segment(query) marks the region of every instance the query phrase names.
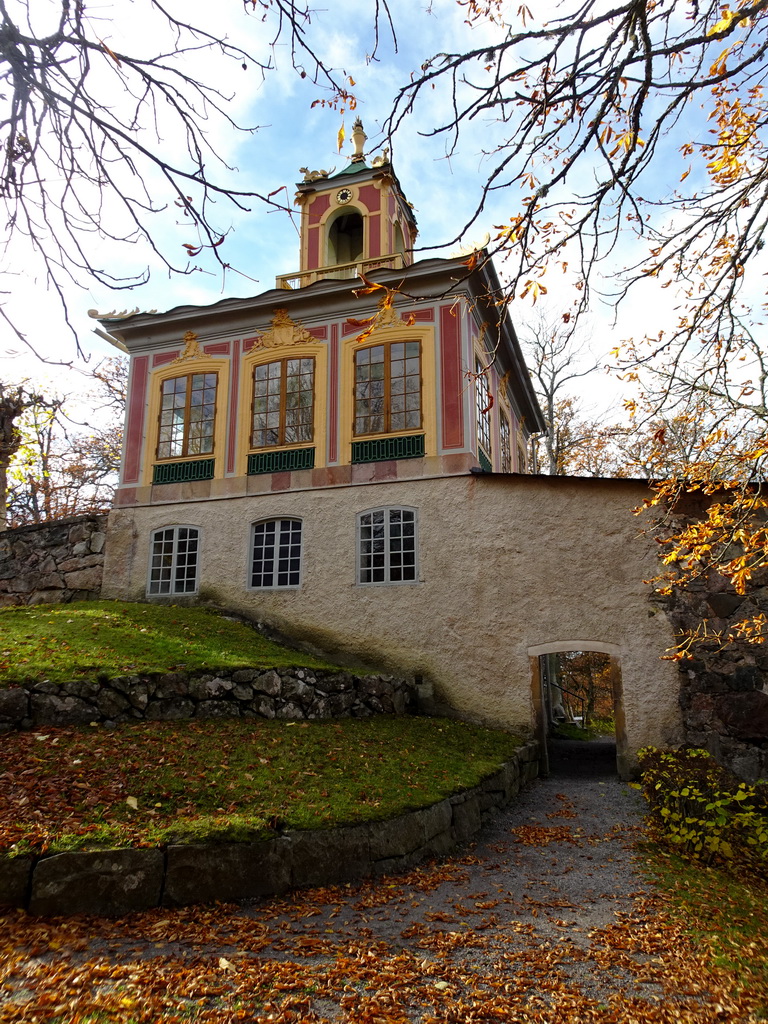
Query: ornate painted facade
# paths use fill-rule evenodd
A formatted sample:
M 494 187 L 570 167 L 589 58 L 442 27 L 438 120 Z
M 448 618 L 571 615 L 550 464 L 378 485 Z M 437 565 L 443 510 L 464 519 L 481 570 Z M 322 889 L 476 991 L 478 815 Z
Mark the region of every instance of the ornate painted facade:
M 276 289 L 245 299 L 227 299 L 206 307 L 179 307 L 168 312 L 102 318 L 102 325 L 130 351 L 131 363 L 125 450 L 117 502 L 121 506 L 358 482 L 371 479 L 464 473 L 475 467 L 497 472 L 524 472 L 528 435 L 544 428 L 512 324 L 493 304 L 501 291 L 491 263 L 483 258 L 472 271 L 463 257 L 412 262 L 416 221 L 388 162 L 370 166 L 355 158 L 346 170 L 329 178 L 308 170 L 296 193 L 301 210 L 301 255 L 299 272 L 278 277 Z
M 297 196 L 302 218 L 299 268 L 262 294 L 154 313 L 101 317 L 102 324 L 132 356 L 120 491 L 110 517 L 103 597 L 130 599 L 215 601 L 343 658 L 416 677 L 438 702 L 462 716 L 529 732 L 542 727 L 538 658 L 552 650 L 598 650 L 615 658 L 617 711 L 620 765 L 626 771 L 638 746 L 673 740 L 679 723 L 673 668 L 657 660 L 671 637 L 660 617 L 649 617 L 644 579 L 651 575 L 656 552 L 640 540 L 632 508 L 645 486 L 530 476 L 524 458 L 530 434 L 544 427 L 512 323 L 496 303 L 502 289 L 487 254 L 414 260 L 415 217 L 386 158 L 365 164 L 361 127 L 352 163 L 338 175 L 304 169 Z

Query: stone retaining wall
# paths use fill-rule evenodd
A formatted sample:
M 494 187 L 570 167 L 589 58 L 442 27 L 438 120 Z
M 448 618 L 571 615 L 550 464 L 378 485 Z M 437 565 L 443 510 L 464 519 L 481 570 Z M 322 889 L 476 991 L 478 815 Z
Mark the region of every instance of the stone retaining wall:
M 718 761 L 749 782 L 768 778 L 768 643 L 752 644 L 743 639 L 707 640 L 707 636 L 728 635 L 740 620 L 768 614 L 768 571 L 760 570 L 748 581 L 744 595 L 736 594 L 730 581 L 710 568 L 684 587 L 676 587 L 666 597 L 652 596 L 652 601 L 663 608 L 676 636 L 689 632 L 705 636 L 690 647 L 691 657 L 678 663 L 680 684 L 680 704 L 686 745 L 707 749 Z M 697 500 L 689 496 L 687 510 L 669 516 L 664 529 L 669 532 L 702 519 L 706 513 L 707 495 L 700 495 Z
M 707 749 L 718 761 L 749 782 L 768 778 L 768 649 L 763 645 L 750 645 L 742 640 L 726 644 L 701 642 L 692 648 L 693 657 L 680 662 L 680 701 L 686 745 Z M 768 612 L 768 585 L 753 587 L 745 597 L 735 595 L 720 577 L 712 577 L 708 582 L 674 593 L 668 601 L 667 614 L 677 631 L 696 628 L 704 622 L 711 631 L 727 630 L 744 616 Z
M 97 599 L 101 593 L 107 522 L 107 515 L 93 514 L 42 524 L 21 527 L 0 533 L 0 606 L 63 603 L 74 600 Z
M 279 894 L 291 888 L 348 882 L 403 871 L 428 858 L 444 855 L 476 834 L 488 817 L 514 799 L 522 786 L 538 774 L 538 747 L 528 742 L 501 770 L 475 787 L 428 807 L 385 821 L 327 830 L 286 832 L 259 843 L 169 846 L 165 849 L 125 849 L 0 859 L 0 905 L 18 906 L 38 915 L 89 913 L 112 917 L 155 907 L 244 899 Z
M 402 714 L 416 707 L 416 689 L 412 680 L 385 675 L 356 675 L 343 670 L 293 668 L 277 670 L 242 669 L 234 671 L 130 675 L 103 680 L 87 679 L 56 684 L 48 681 L 0 690 L 0 733 L 42 726 L 80 725 L 95 722 L 110 724 L 139 720 L 156 721 L 246 717 L 294 719 L 319 719 L 391 713 Z

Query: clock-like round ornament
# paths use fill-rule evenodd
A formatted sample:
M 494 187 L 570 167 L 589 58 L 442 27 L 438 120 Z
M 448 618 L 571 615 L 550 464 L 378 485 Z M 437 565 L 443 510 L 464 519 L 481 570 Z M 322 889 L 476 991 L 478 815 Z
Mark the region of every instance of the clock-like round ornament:
M 338 190 L 336 194 L 336 200 L 338 204 L 342 205 L 348 203 L 352 198 L 352 191 L 348 188 L 343 188 Z

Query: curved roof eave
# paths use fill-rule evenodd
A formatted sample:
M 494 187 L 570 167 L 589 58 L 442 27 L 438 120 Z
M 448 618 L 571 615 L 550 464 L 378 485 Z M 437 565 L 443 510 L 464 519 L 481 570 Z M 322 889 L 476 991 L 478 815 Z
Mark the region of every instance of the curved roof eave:
M 352 292 L 354 288 L 364 286 L 361 279 L 324 278 L 298 289 L 273 288 L 251 296 L 227 297 L 205 305 L 182 304 L 161 312 L 149 311 L 114 317 L 106 315 L 93 317 L 107 329 L 118 326 L 133 327 L 145 324 L 155 323 L 192 313 L 205 314 L 235 310 L 251 304 L 279 306 L 284 303 L 290 304 L 311 295 L 329 294 L 338 291 Z M 449 268 L 452 263 L 461 267 L 462 261 L 455 258 L 430 257 L 398 270 L 381 267 L 367 272 L 365 276 L 374 281 L 389 278 L 397 280 Z
M 503 316 L 499 320 L 500 332 L 507 342 L 506 349 L 511 359 L 515 378 L 520 384 L 521 397 L 526 405 L 530 417 L 529 424 L 533 433 L 546 431 L 546 424 L 531 379 L 508 307 L 505 307 Z M 484 282 L 478 293 L 490 308 L 491 304 L 498 312 L 498 307 L 493 304 L 493 296 L 502 294 L 503 290 L 493 261 L 487 250 L 478 250 L 484 255 L 473 272 Z

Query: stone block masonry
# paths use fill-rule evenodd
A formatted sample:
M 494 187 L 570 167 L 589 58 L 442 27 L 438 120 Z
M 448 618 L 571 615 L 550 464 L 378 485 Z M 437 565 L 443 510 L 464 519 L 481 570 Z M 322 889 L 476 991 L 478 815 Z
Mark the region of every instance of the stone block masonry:
M 679 697 L 685 741 L 688 746 L 704 748 L 739 777 L 749 782 L 768 779 L 768 646 L 764 643 L 755 644 L 738 636 L 738 624 L 746 619 L 758 619 L 768 614 L 768 569 L 757 570 L 746 584 L 744 594 L 736 594 L 730 582 L 710 568 L 697 579 L 665 596 L 652 595 L 651 602 L 663 609 L 677 636 L 706 633 L 688 652 L 689 656 L 677 663 L 679 674 Z M 687 526 L 690 521 L 680 517 L 678 527 Z M 719 635 L 731 637 L 727 642 Z
M 348 882 L 405 871 L 428 858 L 442 856 L 473 837 L 490 817 L 513 800 L 524 784 L 538 775 L 538 748 L 535 741 L 522 746 L 500 770 L 471 789 L 458 793 L 430 806 L 388 820 L 315 831 L 287 831 L 259 843 L 168 846 L 164 849 L 124 849 L 0 858 L 0 905 L 19 906 L 39 915 L 88 913 L 104 916 L 118 916 L 155 907 L 247 899 L 280 894 L 292 888 Z
M 78 600 L 98 599 L 101 593 L 107 525 L 107 515 L 94 514 L 17 528 L 0 533 L 0 606 L 54 604 Z
M 276 670 L 242 669 L 234 671 L 130 675 L 104 679 L 82 679 L 59 684 L 48 681 L 0 690 L 0 732 L 49 726 L 83 725 L 94 722 L 112 725 L 124 722 L 225 718 L 272 718 L 296 720 L 370 716 L 376 714 L 404 714 L 416 707 L 416 689 L 412 680 L 385 675 L 357 675 L 343 670 L 291 668 Z

